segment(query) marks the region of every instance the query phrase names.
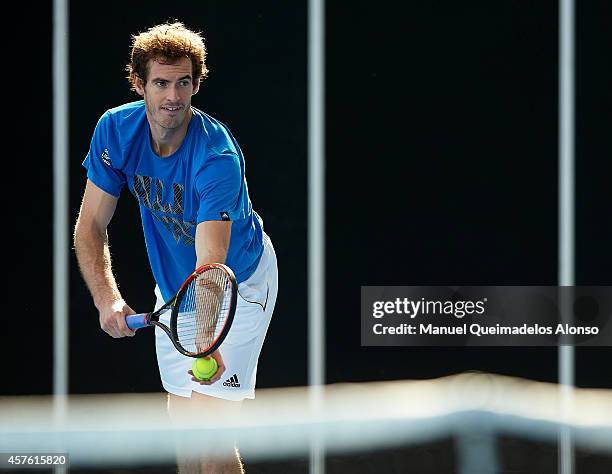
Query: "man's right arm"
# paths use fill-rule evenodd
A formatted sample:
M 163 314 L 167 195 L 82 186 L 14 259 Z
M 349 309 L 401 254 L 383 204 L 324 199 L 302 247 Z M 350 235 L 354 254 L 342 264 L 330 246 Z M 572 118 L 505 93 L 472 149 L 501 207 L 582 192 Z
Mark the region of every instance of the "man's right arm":
M 107 227 L 115 211 L 118 199 L 99 188 L 88 179 L 74 231 L 74 243 L 76 255 L 80 270 L 92 296 L 94 303 L 100 314 L 100 324 L 103 330 L 114 338 L 134 335 L 134 331 L 130 330 L 125 323 L 125 315 L 136 313 L 125 303 L 120 293 L 112 270 L 110 250 L 108 240 Z

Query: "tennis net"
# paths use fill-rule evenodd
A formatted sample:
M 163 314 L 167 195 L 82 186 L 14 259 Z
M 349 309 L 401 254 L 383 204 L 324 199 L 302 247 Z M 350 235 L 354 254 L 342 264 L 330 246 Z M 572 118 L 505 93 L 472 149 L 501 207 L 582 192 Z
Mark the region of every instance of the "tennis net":
M 55 414 L 51 397 L 0 397 L 0 444 L 2 452 L 68 452 L 71 467 L 140 466 L 175 462 L 175 444 L 164 440 L 174 439 L 186 453 L 198 454 L 204 443 L 238 442 L 243 458 L 251 462 L 288 459 L 302 459 L 307 456 L 313 439 L 320 440 L 328 456 L 342 456 L 453 441 L 454 451 L 448 455 L 457 457 L 454 463 L 462 474 L 478 472 L 499 472 L 500 458 L 499 445 L 510 439 L 554 445 L 561 430 L 569 430 L 576 447 L 612 460 L 612 390 L 574 388 L 570 398 L 562 397 L 558 385 L 486 373 L 466 373 L 430 380 L 334 384 L 322 387 L 319 404 L 314 404 L 310 388 L 258 389 L 256 400 L 246 402 L 240 416 L 230 417 L 213 413 L 199 414 L 171 423 L 166 412 L 166 397 L 162 394 L 73 395 L 65 400 L 65 413 L 60 417 Z

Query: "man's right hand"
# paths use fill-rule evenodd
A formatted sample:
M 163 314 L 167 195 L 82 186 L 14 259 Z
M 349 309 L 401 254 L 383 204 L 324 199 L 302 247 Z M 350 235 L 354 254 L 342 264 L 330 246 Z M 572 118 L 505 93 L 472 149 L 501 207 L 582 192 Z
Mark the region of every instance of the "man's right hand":
M 103 306 L 99 308 L 100 325 L 103 330 L 113 338 L 131 337 L 135 335 L 135 331 L 128 328 L 124 317 L 137 313 L 122 300 L 118 300 L 111 304 Z

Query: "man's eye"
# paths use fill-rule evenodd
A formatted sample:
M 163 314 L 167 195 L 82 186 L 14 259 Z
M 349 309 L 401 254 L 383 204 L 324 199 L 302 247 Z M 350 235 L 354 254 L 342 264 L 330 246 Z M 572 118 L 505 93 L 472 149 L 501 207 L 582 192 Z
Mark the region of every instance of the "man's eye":
M 179 82 L 179 85 L 183 87 L 187 87 L 189 85 L 189 81 L 185 80 Z
M 164 87 L 166 86 L 166 82 L 162 81 L 157 81 L 155 82 L 156 86 L 160 87 Z

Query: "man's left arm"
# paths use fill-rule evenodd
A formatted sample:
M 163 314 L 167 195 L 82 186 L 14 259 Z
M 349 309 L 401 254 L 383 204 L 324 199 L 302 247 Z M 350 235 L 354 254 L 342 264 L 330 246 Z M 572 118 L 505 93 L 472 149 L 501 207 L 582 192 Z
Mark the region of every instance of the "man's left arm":
M 205 221 L 198 224 L 196 228 L 195 239 L 196 261 L 196 268 L 209 263 L 224 263 L 226 258 L 231 236 L 231 221 Z M 203 385 L 209 385 L 219 380 L 225 370 L 225 366 L 219 350 L 217 350 L 210 356 L 217 360 L 218 369 L 214 376 L 209 380 L 203 381 L 196 379 L 191 371 L 187 372 L 192 376 L 192 380 L 198 382 Z
M 198 224 L 196 228 L 195 239 L 196 261 L 196 268 L 209 263 L 224 263 L 230 243 L 232 221 L 205 221 Z

